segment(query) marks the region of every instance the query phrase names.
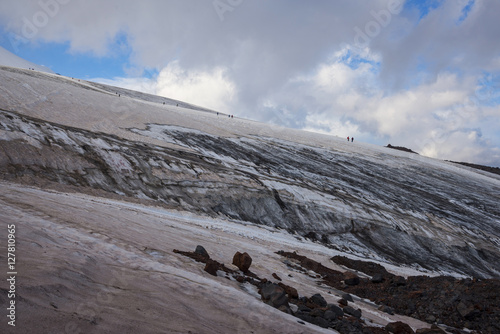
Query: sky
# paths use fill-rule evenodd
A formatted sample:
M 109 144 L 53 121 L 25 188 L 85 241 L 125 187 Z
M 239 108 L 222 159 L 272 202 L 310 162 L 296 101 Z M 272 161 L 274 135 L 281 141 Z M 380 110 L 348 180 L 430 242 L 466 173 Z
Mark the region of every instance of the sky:
M 18 0 L 0 2 L 0 46 L 22 58 L 47 67 L 62 75 L 87 79 L 173 98 L 249 119 L 342 137 L 350 136 L 360 141 L 381 145 L 405 146 L 424 155 L 441 159 L 468 162 L 500 167 L 500 20 L 496 17 L 500 10 L 500 0 L 272 0 L 106 0 Z

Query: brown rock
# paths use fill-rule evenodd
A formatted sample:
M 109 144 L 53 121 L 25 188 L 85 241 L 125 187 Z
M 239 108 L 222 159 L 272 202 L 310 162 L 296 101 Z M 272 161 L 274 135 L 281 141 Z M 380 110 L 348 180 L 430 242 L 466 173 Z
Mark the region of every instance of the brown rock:
M 282 279 L 275 273 L 272 274 L 273 278 L 274 278 L 279 281 L 282 281 Z
M 290 299 L 298 299 L 298 291 L 294 288 L 285 284 L 284 284 L 280 282 L 278 285 L 283 288 Z
M 252 259 L 249 254 L 245 252 L 245 253 L 236 252 L 233 258 L 233 260 L 232 264 L 237 266 L 241 271 L 245 273 L 248 272 L 250 265 L 251 267 Z
M 208 260 L 204 269 L 206 272 L 214 276 L 217 276 L 217 269 L 218 271 L 217 265 L 214 261 L 210 260 Z

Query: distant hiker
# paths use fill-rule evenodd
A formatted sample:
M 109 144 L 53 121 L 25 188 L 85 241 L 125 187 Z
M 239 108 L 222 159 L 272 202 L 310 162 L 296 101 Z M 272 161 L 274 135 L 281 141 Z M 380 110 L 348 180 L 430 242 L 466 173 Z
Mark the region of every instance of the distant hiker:
M 233 116 L 235 115 L 231 115 L 231 118 L 235 117 Z
M 351 142 L 355 141 L 354 140 L 354 137 L 351 137 Z
M 348 135 L 347 140 L 349 143 L 350 138 Z
M 219 112 L 217 112 L 217 117 L 219 114 Z

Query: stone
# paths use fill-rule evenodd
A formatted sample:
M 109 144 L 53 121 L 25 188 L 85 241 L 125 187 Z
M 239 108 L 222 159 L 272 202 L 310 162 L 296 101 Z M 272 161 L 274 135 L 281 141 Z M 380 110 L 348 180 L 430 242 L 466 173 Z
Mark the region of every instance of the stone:
M 394 315 L 394 309 L 390 307 L 385 305 L 382 305 L 377 309 L 383 312 L 387 313 L 391 315 Z
M 327 303 L 325 299 L 319 293 L 312 296 L 311 296 L 310 300 L 315 304 L 321 307 L 326 307 L 327 305 Z
M 217 266 L 215 262 L 211 260 L 208 260 L 204 269 L 205 271 L 211 275 L 216 276 L 217 276 Z
M 359 284 L 360 282 L 360 280 L 358 276 L 354 274 L 350 273 L 347 273 L 343 276 L 345 276 L 344 283 L 349 286 L 354 286 Z
M 298 308 L 299 311 L 303 313 L 310 313 L 312 310 L 308 307 L 304 305 L 299 305 Z
M 197 245 L 195 251 L 195 253 L 200 255 L 207 259 L 211 257 L 209 255 L 208 253 L 204 247 L 200 245 Z
M 284 289 L 278 285 L 273 283 L 267 282 L 262 287 L 260 291 L 259 291 L 263 300 L 268 304 L 276 308 L 279 308 L 284 305 L 289 308 L 288 302 L 288 298 Z
M 323 317 L 325 312 L 325 311 L 319 308 L 315 308 L 317 309 L 313 309 L 310 313 L 311 316 L 316 317 Z
M 338 300 L 339 305 L 343 306 L 347 306 L 348 304 L 347 300 L 343 299 L 345 298 L 340 298 L 342 299 Z
M 347 301 L 349 302 L 353 302 L 353 299 L 351 295 L 347 293 L 343 294 L 340 296 Z
M 339 307 L 333 304 L 329 304 L 328 307 L 329 311 L 334 313 L 335 314 L 335 318 L 342 318 L 344 315 L 344 311 Z
M 337 320 L 337 316 L 336 315 L 333 311 L 329 310 L 326 310 L 324 314 L 324 318 L 329 321 L 336 320 Z
M 284 289 L 290 299 L 298 299 L 298 291 L 294 288 L 283 283 L 279 282 L 278 285 Z
M 415 333 L 411 327 L 407 324 L 399 321 L 397 322 L 393 322 L 386 325 L 385 329 L 390 332 L 396 334 L 413 334 Z
M 314 317 L 312 323 L 320 327 L 324 328 L 328 328 L 330 325 L 330 323 L 325 319 L 321 317 L 316 317 L 315 319 Z
M 234 256 L 233 255 L 233 260 L 232 264 L 237 266 L 241 271 L 245 273 L 248 272 L 252 262 L 252 259 L 249 254 L 245 252 L 245 253 L 236 252 Z
M 279 281 L 282 281 L 282 279 L 275 273 L 272 274 L 273 278 L 274 278 Z
M 356 318 L 361 318 L 362 312 L 361 314 L 361 310 L 357 309 L 354 309 L 354 308 L 350 306 L 347 306 L 343 308 L 344 313 L 345 313 L 355 317 Z

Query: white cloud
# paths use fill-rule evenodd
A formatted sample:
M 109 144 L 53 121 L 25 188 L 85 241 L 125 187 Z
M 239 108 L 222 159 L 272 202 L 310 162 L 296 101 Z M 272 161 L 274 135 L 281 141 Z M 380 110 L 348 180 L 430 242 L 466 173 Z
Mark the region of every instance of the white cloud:
M 94 80 L 102 83 L 162 96 L 186 102 L 219 111 L 230 113 L 237 94 L 236 87 L 227 74 L 227 69 L 221 67 L 217 67 L 206 70 L 187 70 L 182 68 L 177 61 L 173 61 L 159 72 L 159 74 L 151 78 L 115 78 L 111 80 L 99 78 Z
M 204 71 L 198 70 L 187 70 L 180 67 L 178 62 L 172 62 L 160 72 L 157 78 L 156 87 L 156 94 L 167 97 L 180 100 L 213 109 L 225 112 L 230 112 L 231 105 L 234 101 L 237 92 L 235 85 L 229 78 L 226 69 L 222 67 L 216 67 L 212 69 Z

